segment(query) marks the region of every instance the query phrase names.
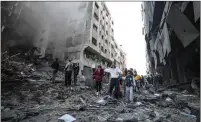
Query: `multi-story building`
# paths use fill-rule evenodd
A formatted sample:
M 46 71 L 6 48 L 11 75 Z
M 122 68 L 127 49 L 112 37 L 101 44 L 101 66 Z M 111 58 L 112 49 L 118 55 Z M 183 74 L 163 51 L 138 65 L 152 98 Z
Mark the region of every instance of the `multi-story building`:
M 142 12 L 144 24 L 143 32 L 144 31 L 147 49 L 147 56 L 148 68 L 149 72 L 153 74 L 153 73 L 157 71 L 162 73 L 165 81 L 173 81 L 167 83 L 180 82 L 186 82 L 190 80 L 195 77 L 200 78 L 200 56 L 199 52 L 200 48 L 200 2 L 191 1 L 179 2 L 169 2 L 162 1 L 160 2 L 143 2 L 142 7 Z
M 120 67 L 124 69 L 125 63 L 125 53 L 119 49 L 117 44 L 114 38 L 114 22 L 108 9 L 104 2 L 13 2 L 15 3 L 3 2 L 2 13 L 10 13 L 6 10 L 12 10 L 12 15 L 7 17 L 7 14 L 3 14 L 2 18 L 6 19 L 10 17 L 16 17 L 9 20 L 15 20 L 13 25 L 15 29 L 14 32 L 16 33 L 9 33 L 7 36 L 7 42 L 4 38 L 5 43 L 14 39 L 9 38 L 14 36 L 12 34 L 20 36 L 20 38 L 15 38 L 14 41 L 19 42 L 30 45 L 34 46 L 40 49 L 42 58 L 46 55 L 51 55 L 55 58 L 56 57 L 63 61 L 68 59 L 72 59 L 79 62 L 80 66 L 80 70 L 84 70 L 85 76 L 91 76 L 92 67 L 93 68 L 100 64 L 104 67 L 106 67 L 112 64 L 112 62 L 117 62 Z M 6 35 L 6 31 L 2 31 L 2 35 Z M 117 57 L 118 53 L 121 56 Z

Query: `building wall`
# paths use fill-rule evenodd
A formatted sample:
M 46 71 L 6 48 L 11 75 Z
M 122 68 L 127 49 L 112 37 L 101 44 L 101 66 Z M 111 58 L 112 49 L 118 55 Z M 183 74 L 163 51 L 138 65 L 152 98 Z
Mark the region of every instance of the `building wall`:
M 199 53 L 200 45 L 198 45 L 200 42 L 200 35 L 198 34 L 200 30 L 200 15 L 197 14 L 200 12 L 198 4 L 200 4 L 200 2 L 158 2 L 150 3 L 152 2 L 145 2 L 142 6 L 143 17 L 145 32 L 145 38 L 147 45 L 146 44 L 147 50 L 147 64 L 149 72 L 153 73 L 157 71 L 161 72 L 163 75 L 165 80 L 167 81 L 186 82 L 194 77 L 199 77 L 199 72 L 200 72 L 198 68 L 200 64 L 196 62 L 200 62 L 199 57 Z M 158 6 L 163 5 L 164 6 Z M 175 8 L 176 5 L 176 10 Z M 182 17 L 182 22 L 181 20 Z

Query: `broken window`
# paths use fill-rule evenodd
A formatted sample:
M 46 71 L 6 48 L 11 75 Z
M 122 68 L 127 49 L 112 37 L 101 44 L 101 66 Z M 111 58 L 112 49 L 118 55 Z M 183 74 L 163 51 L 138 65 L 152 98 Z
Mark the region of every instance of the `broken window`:
M 108 35 L 108 31 L 106 31 L 107 36 Z
M 98 15 L 95 13 L 94 12 L 94 16 L 97 21 L 99 21 Z
M 105 48 L 105 54 L 107 54 L 107 50 Z
M 101 51 L 104 52 L 103 46 L 101 46 Z
M 108 44 L 108 40 L 105 40 L 105 43 Z
M 102 24 L 102 29 L 105 30 L 104 26 Z
M 111 45 L 112 49 L 114 49 L 114 47 L 115 46 Z
M 96 47 L 97 45 L 97 41 L 93 36 L 92 38 L 92 42 Z
M 94 24 L 93 25 L 93 29 L 97 32 L 98 31 L 98 27 Z
M 95 1 L 95 5 L 98 10 L 99 6 L 98 5 Z

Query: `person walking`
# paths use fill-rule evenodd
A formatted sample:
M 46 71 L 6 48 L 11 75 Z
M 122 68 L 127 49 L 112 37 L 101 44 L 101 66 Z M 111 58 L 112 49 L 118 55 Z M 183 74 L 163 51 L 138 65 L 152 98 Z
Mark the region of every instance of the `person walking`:
M 57 57 L 51 66 L 53 68 L 52 75 L 52 82 L 55 82 L 56 75 L 58 71 L 59 67 L 58 59 Z
M 134 78 L 136 85 L 136 89 L 135 90 L 139 91 L 140 87 L 140 83 L 141 77 L 138 75 L 136 70 L 134 70 Z
M 134 79 L 133 75 L 131 75 L 131 71 L 129 70 L 125 80 L 126 82 L 125 86 L 126 84 L 126 101 L 129 102 L 133 102 L 133 93 Z
M 64 71 L 65 69 L 65 85 L 66 87 L 71 85 L 71 81 L 72 77 L 71 79 L 72 75 L 73 65 L 71 61 L 72 60 L 69 60 L 66 65 Z
M 122 84 L 124 92 L 124 98 L 126 95 L 126 86 L 125 79 L 127 75 L 127 68 L 125 68 L 122 75 L 122 82 L 123 80 Z
M 102 80 L 104 75 L 104 71 L 100 65 L 99 65 L 97 69 L 95 69 L 95 71 L 93 73 L 93 78 L 96 83 L 96 91 L 97 89 L 96 95 L 98 96 L 100 93 L 102 85 L 101 82 L 102 84 Z
M 77 83 L 77 77 L 79 73 L 79 63 L 78 62 L 74 62 L 73 65 L 73 75 L 74 85 L 78 84 Z
M 112 92 L 115 87 L 115 93 L 117 93 L 117 91 L 119 83 L 118 80 L 119 82 L 118 78 L 119 80 L 119 74 L 123 73 L 121 71 L 121 70 L 114 65 L 111 66 L 113 67 L 105 69 L 104 71 L 110 73 L 111 80 L 110 81 L 109 91 L 109 95 L 112 96 Z M 118 98 L 118 96 L 115 96 L 115 98 Z

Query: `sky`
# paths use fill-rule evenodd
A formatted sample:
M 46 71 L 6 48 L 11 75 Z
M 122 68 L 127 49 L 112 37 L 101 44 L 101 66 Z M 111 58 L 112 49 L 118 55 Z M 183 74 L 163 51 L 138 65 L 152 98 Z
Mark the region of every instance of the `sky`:
M 127 60 L 127 68 L 132 68 L 137 70 L 138 74 L 143 75 L 147 74 L 146 73 L 146 66 L 145 47 L 145 39 L 143 34 L 142 33 L 142 29 L 143 25 L 141 11 L 141 3 L 143 2 L 106 2 L 106 4 L 110 12 L 114 22 L 114 37 L 119 45 L 122 45 L 122 49 L 125 51 Z

